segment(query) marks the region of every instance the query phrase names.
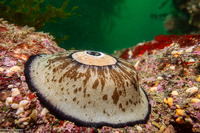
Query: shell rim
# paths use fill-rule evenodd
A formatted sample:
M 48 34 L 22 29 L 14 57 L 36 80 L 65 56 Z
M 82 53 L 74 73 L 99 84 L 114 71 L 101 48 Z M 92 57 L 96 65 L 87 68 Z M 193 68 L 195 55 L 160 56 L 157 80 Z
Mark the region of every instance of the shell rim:
M 30 65 L 34 60 L 36 58 L 39 56 L 43 55 L 45 54 L 37 54 L 39 55 L 34 55 L 30 56 L 28 60 L 25 64 L 24 70 L 24 74 L 26 78 L 26 82 L 29 88 L 32 92 L 36 92 L 37 94 L 38 99 L 42 105 L 48 109 L 52 115 L 56 116 L 58 119 L 63 120 L 67 120 L 75 123 L 75 125 L 80 126 L 91 127 L 100 128 L 104 126 L 109 126 L 115 128 L 122 128 L 128 126 L 133 126 L 137 124 L 143 124 L 147 123 L 148 119 L 151 112 L 151 105 L 150 105 L 148 97 L 145 91 L 141 88 L 140 88 L 143 92 L 145 95 L 148 102 L 148 111 L 144 119 L 139 120 L 135 121 L 131 121 L 123 123 L 119 123 L 113 124 L 115 123 L 101 122 L 87 122 L 74 117 L 66 114 L 60 110 L 54 107 L 49 101 L 45 99 L 35 86 L 33 85 L 31 81 L 30 70 Z M 99 67 L 106 67 L 104 66 L 96 66 Z M 80 63 L 80 64 L 85 65 L 85 64 Z M 109 65 L 107 67 L 111 66 L 113 65 Z M 78 61 L 77 63 L 79 63 Z

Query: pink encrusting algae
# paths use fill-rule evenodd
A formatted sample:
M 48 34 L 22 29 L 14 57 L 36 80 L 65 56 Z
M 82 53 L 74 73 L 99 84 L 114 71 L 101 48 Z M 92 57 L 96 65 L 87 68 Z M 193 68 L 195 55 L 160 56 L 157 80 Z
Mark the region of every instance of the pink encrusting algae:
M 133 127 L 115 128 L 104 126 L 100 129 L 84 127 L 78 127 L 72 122 L 65 120 L 59 120 L 46 109 L 45 106 L 41 105 L 36 93 L 32 93 L 25 82 L 24 71 L 24 65 L 25 63 L 31 55 L 40 54 L 52 54 L 66 50 L 58 47 L 53 40 L 53 37 L 48 34 L 40 32 L 35 32 L 33 28 L 15 26 L 7 22 L 0 19 L 0 113 L 0 129 L 22 129 L 27 132 L 89 132 L 128 132 L 132 133 L 141 132 L 162 132 L 166 133 L 181 132 L 200 132 L 200 60 L 200 43 L 198 39 L 195 39 L 195 36 L 189 36 L 191 40 L 184 42 L 185 46 L 183 47 L 177 39 L 179 36 L 171 36 L 171 44 L 159 49 L 152 49 L 151 52 L 146 51 L 135 57 L 132 56 L 133 51 L 129 52 L 129 61 L 134 64 L 139 73 L 140 85 L 148 95 L 149 100 L 152 109 L 149 120 L 146 124 L 137 124 Z M 173 41 L 173 37 L 177 37 L 175 41 Z M 191 45 L 186 45 L 186 43 L 193 44 Z M 180 36 L 184 40 L 184 36 Z M 132 48 L 128 51 L 136 49 Z M 150 42 L 156 42 L 154 40 Z

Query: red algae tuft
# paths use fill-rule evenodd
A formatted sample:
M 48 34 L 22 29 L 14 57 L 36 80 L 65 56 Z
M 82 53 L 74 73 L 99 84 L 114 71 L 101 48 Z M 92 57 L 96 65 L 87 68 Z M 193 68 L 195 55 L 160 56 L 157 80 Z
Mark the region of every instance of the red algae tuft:
M 120 57 L 126 59 L 127 59 L 142 55 L 143 54 L 147 51 L 148 53 L 152 53 L 152 50 L 164 49 L 162 48 L 167 47 L 174 43 L 176 43 L 180 45 L 180 47 L 192 46 L 198 44 L 196 43 L 200 41 L 200 35 L 156 35 L 153 41 L 146 42 L 138 45 L 129 49 L 127 49 L 122 53 Z M 130 57 L 130 52 L 128 51 L 131 51 L 131 55 Z

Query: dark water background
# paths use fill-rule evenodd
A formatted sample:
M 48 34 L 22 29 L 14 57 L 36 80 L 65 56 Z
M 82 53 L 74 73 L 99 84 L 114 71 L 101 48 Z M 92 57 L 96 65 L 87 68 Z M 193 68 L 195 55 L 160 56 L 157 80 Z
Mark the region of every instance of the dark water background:
M 166 34 L 163 24 L 164 19 L 166 14 L 169 14 L 172 9 L 171 0 L 141 0 L 139 1 L 129 0 L 80 0 L 69 0 L 67 8 L 69 10 L 74 6 L 79 6 L 74 12 L 78 14 L 71 16 L 67 19 L 62 20 L 58 19 L 56 23 L 50 23 L 46 24 L 42 31 L 52 33 L 54 37 L 58 39 L 58 43 L 62 48 L 69 49 L 73 48 L 76 49 L 84 49 L 102 51 L 108 53 L 113 53 L 113 51 L 133 46 L 140 42 L 147 41 L 154 39 L 155 35 Z M 57 1 L 51 0 L 50 3 L 54 6 L 60 7 L 64 0 Z M 65 40 L 61 40 L 65 36 L 69 38 Z

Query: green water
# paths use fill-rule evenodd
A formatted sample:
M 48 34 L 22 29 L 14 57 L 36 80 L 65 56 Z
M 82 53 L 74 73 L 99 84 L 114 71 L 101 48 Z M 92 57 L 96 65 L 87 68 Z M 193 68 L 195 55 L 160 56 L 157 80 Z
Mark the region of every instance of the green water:
M 101 51 L 108 53 L 113 53 L 113 51 L 133 46 L 140 42 L 147 41 L 154 39 L 155 35 L 166 34 L 163 24 L 164 18 L 160 17 L 152 18 L 152 14 L 159 16 L 159 14 L 165 14 L 170 13 L 172 4 L 169 0 L 165 6 L 161 7 L 166 0 L 159 0 L 161 1 L 153 0 L 142 0 L 138 1 L 130 0 L 118 0 L 118 2 L 114 2 L 111 0 L 104 0 L 107 2 L 102 2 L 102 0 L 80 0 L 82 1 L 74 0 L 70 0 L 68 7 L 79 6 L 74 12 L 78 14 L 70 17 L 64 20 L 58 20 L 57 23 L 52 23 L 46 24 L 42 30 L 46 32 L 52 32 L 55 38 L 63 38 L 66 34 L 70 37 L 67 39 L 58 41 L 59 46 L 66 49 L 72 49 L 70 48 L 81 49 L 85 49 Z M 59 3 L 55 2 L 51 3 L 59 7 Z

